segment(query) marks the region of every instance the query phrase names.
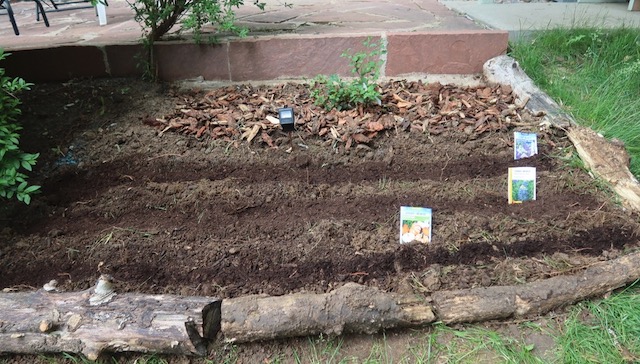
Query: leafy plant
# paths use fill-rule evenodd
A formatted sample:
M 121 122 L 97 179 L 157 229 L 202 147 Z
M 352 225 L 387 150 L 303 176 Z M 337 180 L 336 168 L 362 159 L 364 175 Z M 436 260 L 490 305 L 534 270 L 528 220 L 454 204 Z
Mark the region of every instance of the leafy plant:
M 244 0 L 135 0 L 129 3 L 135 14 L 134 18 L 141 26 L 143 30 L 143 43 L 146 53 L 139 63 L 143 70 L 144 78 L 155 78 L 154 51 L 153 47 L 155 42 L 159 40 L 168 32 L 182 19 L 182 29 L 192 31 L 196 43 L 201 43 L 202 27 L 207 24 L 217 25 L 217 30 L 221 32 L 232 32 L 242 37 L 246 36 L 248 29 L 235 26 L 235 14 L 234 9 L 244 4 Z M 254 5 L 263 10 L 266 4 L 257 0 L 253 0 Z
M 0 197 L 10 199 L 15 196 L 19 201 L 29 204 L 31 200 L 31 195 L 39 190 L 40 186 L 29 185 L 27 181 L 27 175 L 21 172 L 21 170 L 31 171 L 39 154 L 31 154 L 22 152 L 19 148 L 19 132 L 22 128 L 15 122 L 21 112 L 19 108 L 20 101 L 16 95 L 20 91 L 29 89 L 30 84 L 19 78 L 11 78 L 5 75 L 5 70 L 0 67 Z M 0 47 L 0 60 L 6 59 L 7 54 Z
M 382 43 L 375 43 L 369 38 L 363 42 L 364 47 L 370 50 L 368 53 L 363 51 L 351 54 L 349 49 L 342 53 L 341 57 L 348 58 L 350 67 L 354 78 L 349 81 L 341 79 L 338 75 L 334 74 L 329 76 L 323 75 L 319 75 L 314 78 L 311 83 L 312 90 L 311 95 L 314 99 L 316 105 L 322 106 L 328 110 L 335 108 L 340 110 L 343 109 L 355 108 L 359 105 L 381 104 L 380 93 L 376 82 L 380 75 L 380 71 L 383 61 L 380 57 L 387 52 Z
M 206 24 L 218 25 L 218 31 L 232 31 L 240 35 L 246 35 L 246 29 L 235 26 L 235 14 L 232 8 L 237 8 L 244 4 L 244 0 L 136 0 L 129 4 L 135 12 L 135 20 L 140 23 L 146 40 L 152 43 L 158 40 L 183 18 L 182 25 L 183 29 L 193 30 L 196 40 L 200 39 L 202 27 Z M 263 10 L 266 4 L 255 0 L 254 4 Z

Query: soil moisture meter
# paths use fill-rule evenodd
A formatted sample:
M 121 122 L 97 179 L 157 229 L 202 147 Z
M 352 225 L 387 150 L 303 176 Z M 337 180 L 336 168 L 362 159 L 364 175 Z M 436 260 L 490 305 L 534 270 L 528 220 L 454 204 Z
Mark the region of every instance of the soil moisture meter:
M 290 132 L 295 130 L 294 122 L 295 124 L 293 108 L 290 108 L 286 106 L 283 108 L 278 109 L 279 120 L 282 127 L 283 131 Z

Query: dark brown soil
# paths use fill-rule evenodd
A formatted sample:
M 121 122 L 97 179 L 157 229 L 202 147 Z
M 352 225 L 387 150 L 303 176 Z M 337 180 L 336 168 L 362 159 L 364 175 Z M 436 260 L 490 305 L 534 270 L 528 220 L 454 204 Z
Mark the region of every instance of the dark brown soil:
M 266 128 L 249 144 L 241 122 L 229 126 L 238 132 L 222 130 L 215 140 L 211 122 L 199 139 L 190 133 L 207 124 L 200 121 L 196 128 L 166 128 L 182 108 L 200 109 L 209 91 L 182 91 L 167 85 L 152 85 L 129 79 L 40 85 L 23 95 L 23 149 L 42 154 L 31 181 L 44 187 L 29 206 L 5 201 L 0 212 L 0 288 L 32 289 L 56 278 L 65 291 L 91 287 L 101 272 L 113 274 L 121 291 L 229 297 L 260 293 L 278 295 L 301 291 L 323 292 L 352 281 L 391 291 L 429 291 L 520 283 L 574 271 L 594 262 L 613 258 L 638 245 L 638 218 L 617 205 L 614 198 L 583 170 L 572 166 L 574 151 L 561 131 L 537 126 L 537 120 L 517 108 L 511 114 L 503 112 L 479 127 L 437 108 L 427 116 L 398 107 L 391 95 L 400 85 L 386 84 L 383 106 L 351 113 L 329 113 L 311 104 L 304 86 L 229 87 L 223 92 L 236 95 L 232 105 L 245 104 L 272 116 L 280 100 L 287 100 L 304 119 L 292 139 L 274 128 Z M 405 100 L 420 94 L 437 106 L 453 97 L 483 100 L 490 109 L 490 98 L 509 101 L 509 89 L 498 88 L 461 89 L 402 82 Z M 399 209 L 403 204 L 433 208 L 433 243 L 399 245 Z M 515 205 L 506 204 L 507 167 L 530 166 L 538 168 L 537 201 Z M 513 162 L 512 139 L 515 130 L 536 130 L 539 134 L 539 156 Z M 368 121 L 402 115 L 375 133 L 344 129 L 361 126 L 366 112 Z M 334 119 L 340 138 L 322 131 Z M 267 96 L 260 103 L 254 94 Z M 337 119 L 352 117 L 341 125 Z

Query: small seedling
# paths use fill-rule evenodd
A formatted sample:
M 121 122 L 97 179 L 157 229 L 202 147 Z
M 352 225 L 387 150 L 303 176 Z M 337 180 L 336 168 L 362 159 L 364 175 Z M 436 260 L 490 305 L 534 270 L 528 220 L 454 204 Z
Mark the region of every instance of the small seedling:
M 311 95 L 317 105 L 322 106 L 328 110 L 335 108 L 339 110 L 356 108 L 359 105 L 381 104 L 380 95 L 376 82 L 380 75 L 380 71 L 383 63 L 381 56 L 386 53 L 386 49 L 382 43 L 375 43 L 369 38 L 362 43 L 370 51 L 351 54 L 349 49 L 340 56 L 349 59 L 349 64 L 354 78 L 350 81 L 343 80 L 337 75 L 326 76 L 322 75 L 315 77 L 311 83 L 312 90 Z

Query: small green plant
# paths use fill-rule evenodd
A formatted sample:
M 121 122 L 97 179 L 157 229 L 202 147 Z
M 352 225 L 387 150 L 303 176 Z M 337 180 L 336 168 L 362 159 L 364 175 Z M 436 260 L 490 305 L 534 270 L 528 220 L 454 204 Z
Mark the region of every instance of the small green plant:
M 6 76 L 4 69 L 0 67 L 0 197 L 8 199 L 15 197 L 19 201 L 29 204 L 31 200 L 31 195 L 39 190 L 40 186 L 29 185 L 27 181 L 27 175 L 21 172 L 22 170 L 31 171 L 39 155 L 22 152 L 19 147 L 19 132 L 22 128 L 15 122 L 21 111 L 19 107 L 20 101 L 16 94 L 23 90 L 28 90 L 31 85 L 20 78 L 13 78 Z M 6 59 L 7 54 L 0 47 L 0 60 Z
M 202 27 L 207 24 L 217 25 L 219 31 L 231 31 L 240 35 L 246 35 L 247 30 L 236 26 L 234 9 L 244 4 L 244 0 L 136 0 L 132 3 L 128 3 L 135 13 L 134 19 L 141 25 L 146 41 L 152 43 L 158 40 L 168 32 L 182 19 L 182 29 L 194 31 L 195 40 L 200 40 Z M 263 10 L 266 4 L 255 0 L 253 4 Z
M 314 100 L 316 105 L 322 106 L 328 110 L 335 108 L 339 110 L 355 108 L 359 105 L 381 104 L 380 95 L 378 88 L 377 81 L 380 76 L 380 72 L 383 61 L 380 57 L 387 52 L 382 42 L 378 43 L 373 42 L 369 38 L 363 42 L 364 47 L 370 52 L 358 52 L 353 54 L 348 50 L 341 54 L 341 57 L 348 58 L 350 67 L 354 78 L 349 81 L 341 79 L 338 75 L 334 74 L 329 76 L 323 75 L 319 75 L 312 80 L 311 85 L 312 88 L 311 95 Z
M 231 32 L 242 37 L 247 35 L 248 30 L 235 25 L 235 14 L 234 9 L 244 4 L 244 0 L 136 0 L 128 3 L 135 13 L 134 18 L 142 28 L 145 53 L 138 61 L 138 65 L 142 69 L 144 79 L 156 79 L 156 72 L 154 50 L 154 44 L 173 28 L 182 19 L 181 30 L 188 30 L 193 32 L 193 36 L 196 43 L 200 43 L 202 38 L 202 27 L 207 24 L 212 24 L 216 26 L 218 32 Z M 253 0 L 254 4 L 263 11 L 266 4 L 257 0 Z

